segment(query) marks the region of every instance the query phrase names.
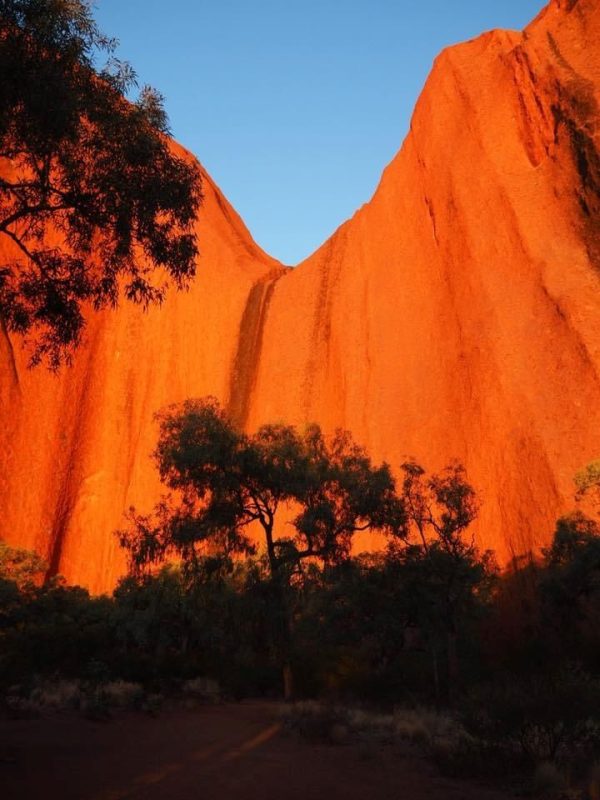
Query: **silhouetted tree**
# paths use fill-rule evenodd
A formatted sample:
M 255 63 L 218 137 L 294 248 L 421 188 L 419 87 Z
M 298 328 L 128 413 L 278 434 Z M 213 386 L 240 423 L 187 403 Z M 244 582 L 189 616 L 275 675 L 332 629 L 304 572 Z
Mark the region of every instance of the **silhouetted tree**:
M 439 699 L 441 691 L 439 668 L 440 650 L 445 650 L 448 692 L 452 689 L 458 678 L 457 638 L 460 624 L 474 608 L 477 595 L 488 586 L 497 570 L 491 552 L 480 554 L 473 540 L 465 540 L 464 533 L 477 516 L 479 504 L 474 490 L 467 481 L 464 466 L 453 464 L 437 475 L 427 476 L 424 469 L 414 461 L 403 464 L 402 498 L 407 517 L 406 532 L 407 542 L 391 542 L 389 555 L 401 564 L 401 606 L 408 619 L 419 628 L 430 651 L 436 695 Z
M 544 562 L 540 575 L 539 586 L 541 609 L 540 625 L 546 638 L 550 637 L 550 646 L 557 662 L 565 655 L 571 660 L 579 660 L 595 671 L 599 670 L 598 644 L 600 640 L 600 529 L 595 521 L 577 511 L 558 520 L 551 546 L 543 550 Z
M 202 197 L 199 165 L 178 155 L 169 143 L 167 121 L 160 94 L 145 85 L 134 103 L 123 97 L 137 82 L 131 66 L 112 57 L 116 44 L 99 31 L 86 0 L 0 0 L 0 240 L 11 241 L 14 250 L 4 249 L 0 257 L 0 318 L 7 329 L 33 338 L 33 364 L 43 359 L 56 368 L 79 342 L 84 326 L 84 307 L 116 305 L 121 289 L 129 300 L 146 305 L 163 299 L 167 277 L 181 288 L 194 276 L 197 246 L 193 223 Z M 98 72 L 94 65 L 103 52 L 109 56 L 106 66 Z
M 134 569 L 159 562 L 170 554 L 177 555 L 190 570 L 209 553 L 251 553 L 256 549 L 248 533 L 250 524 L 262 531 L 273 592 L 273 611 L 280 615 L 279 647 L 288 681 L 291 638 L 288 590 L 306 560 L 329 564 L 348 556 L 354 532 L 371 528 L 400 530 L 404 518 L 388 465 L 374 467 L 365 452 L 353 442 L 347 433 L 339 432 L 328 440 L 316 425 L 309 427 L 303 435 L 287 425 L 264 425 L 253 436 L 237 431 L 216 401 L 212 398 L 191 401 L 169 408 L 160 415 L 160 437 L 155 455 L 162 481 L 177 494 L 163 499 L 150 518 L 131 512 L 132 528 L 120 534 L 122 544 L 128 549 Z M 276 524 L 277 513 L 285 504 L 298 512 L 286 526 Z

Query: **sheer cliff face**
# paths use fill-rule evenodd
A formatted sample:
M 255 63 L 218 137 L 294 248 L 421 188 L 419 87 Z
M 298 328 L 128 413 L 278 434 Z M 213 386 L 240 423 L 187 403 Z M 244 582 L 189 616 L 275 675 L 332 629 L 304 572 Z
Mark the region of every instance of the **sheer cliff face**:
M 0 333 L 0 406 L 3 414 L 0 435 L 0 538 L 44 553 L 54 570 L 97 591 L 108 588 L 124 570 L 124 559 L 113 532 L 124 522 L 123 514 L 132 504 L 149 510 L 162 491 L 149 456 L 157 442 L 153 413 L 167 404 L 211 393 L 225 398 L 229 392 L 231 369 L 237 355 L 240 324 L 255 283 L 283 269 L 256 246 L 240 219 L 206 175 L 203 208 L 198 227 L 202 257 L 193 289 L 188 292 L 171 292 L 165 304 L 146 313 L 124 302 L 118 312 L 90 315 L 84 347 L 77 353 L 73 366 L 55 374 L 27 367 L 27 355 L 17 340 Z
M 147 509 L 161 491 L 148 456 L 155 441 L 154 410 L 189 396 L 216 394 L 240 423 L 252 429 L 263 421 L 320 422 L 326 429 L 344 425 L 377 457 L 396 465 L 409 455 L 435 470 L 456 457 L 464 463 L 484 502 L 476 533 L 482 546 L 496 548 L 501 560 L 547 542 L 555 516 L 570 505 L 574 470 L 600 453 L 600 6 L 596 0 L 554 0 L 524 33 L 492 32 L 440 55 L 416 108 L 409 135 L 372 199 L 308 260 L 291 272 L 284 269 L 255 246 L 238 217 L 207 178 L 205 204 L 198 222 L 202 251 L 197 282 L 188 294 L 171 295 L 162 309 L 145 314 L 129 307 L 90 318 L 88 340 L 72 368 L 56 376 L 26 369 L 19 343 L 4 336 L 1 343 L 0 536 L 47 554 L 56 570 L 96 590 L 109 587 L 124 568 L 113 533 L 130 503 Z

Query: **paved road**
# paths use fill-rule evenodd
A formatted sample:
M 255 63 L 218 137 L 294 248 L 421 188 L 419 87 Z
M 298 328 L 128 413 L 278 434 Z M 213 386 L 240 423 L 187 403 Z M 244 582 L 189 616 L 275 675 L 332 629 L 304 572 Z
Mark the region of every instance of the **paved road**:
M 281 730 L 275 707 L 265 703 L 246 703 L 200 708 L 193 711 L 165 711 L 155 719 L 139 714 L 125 714 L 106 723 L 91 723 L 74 716 L 22 721 L 0 722 L 1 749 L 15 759 L 12 763 L 0 762 L 0 799 L 5 800 L 195 800 L 378 800 L 507 800 L 505 795 L 476 786 L 442 779 L 426 762 L 399 754 L 394 748 L 370 749 L 351 744 L 335 746 L 307 744 Z

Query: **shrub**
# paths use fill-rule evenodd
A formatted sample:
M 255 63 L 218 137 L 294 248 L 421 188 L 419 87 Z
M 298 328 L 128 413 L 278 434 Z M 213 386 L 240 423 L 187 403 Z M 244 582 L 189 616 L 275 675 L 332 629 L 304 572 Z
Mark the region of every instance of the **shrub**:
M 396 709 L 393 714 L 382 714 L 363 709 L 308 701 L 302 701 L 288 708 L 283 712 L 287 727 L 310 740 L 335 741 L 345 740 L 350 737 L 359 742 L 389 744 L 407 741 L 422 747 L 428 752 L 436 746 L 456 747 L 460 740 L 469 738 L 467 734 L 457 721 L 448 715 L 425 709 Z
M 334 743 L 341 728 L 349 730 L 349 710 L 313 701 L 305 701 L 296 704 L 284 710 L 283 715 L 284 721 L 287 728 L 297 733 L 302 737 L 312 742 L 325 742 Z
M 30 697 L 31 701 L 35 703 L 43 710 L 55 710 L 59 711 L 79 708 L 81 700 L 81 689 L 78 681 L 72 681 L 60 680 L 56 682 L 45 682 L 32 691 Z
M 116 680 L 103 685 L 103 689 L 107 704 L 111 707 L 123 709 L 139 709 L 143 701 L 144 693 L 143 689 L 140 684 L 121 680 Z
M 216 702 L 219 700 L 220 690 L 218 682 L 212 679 L 204 677 L 198 677 L 184 682 L 182 689 L 184 693 L 206 702 Z
M 571 759 L 582 754 L 592 755 L 600 748 L 600 687 L 596 681 L 584 674 L 573 671 L 553 676 L 540 677 L 484 687 L 472 692 L 463 705 L 463 721 L 467 730 L 483 741 L 520 752 L 532 763 Z

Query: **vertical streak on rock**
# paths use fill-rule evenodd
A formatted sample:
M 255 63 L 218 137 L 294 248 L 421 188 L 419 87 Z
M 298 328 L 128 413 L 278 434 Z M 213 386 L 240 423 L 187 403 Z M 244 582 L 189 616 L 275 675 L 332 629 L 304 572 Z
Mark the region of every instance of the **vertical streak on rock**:
M 61 478 L 56 495 L 56 503 L 54 511 L 48 558 L 48 576 L 54 576 L 60 572 L 66 533 L 73 516 L 83 478 L 82 471 L 82 444 L 87 441 L 86 430 L 92 422 L 93 412 L 94 396 L 94 377 L 97 366 L 97 336 L 91 341 L 86 355 L 88 380 L 79 387 L 80 391 L 73 405 L 75 411 L 65 460 L 66 468 Z
M 312 328 L 309 359 L 307 364 L 306 377 L 304 388 L 304 416 L 308 419 L 313 419 L 315 400 L 325 391 L 324 378 L 328 373 L 332 344 L 332 307 L 335 288 L 339 279 L 347 243 L 347 233 L 343 225 L 326 244 L 321 255 L 320 274 L 320 284 L 314 308 L 314 316 Z
M 275 274 L 271 273 L 255 283 L 250 290 L 240 325 L 238 344 L 230 379 L 228 410 L 229 416 L 236 425 L 242 428 L 246 425 L 249 416 L 251 396 L 255 387 L 261 352 L 265 322 L 270 302 L 276 282 L 285 273 L 278 270 Z

